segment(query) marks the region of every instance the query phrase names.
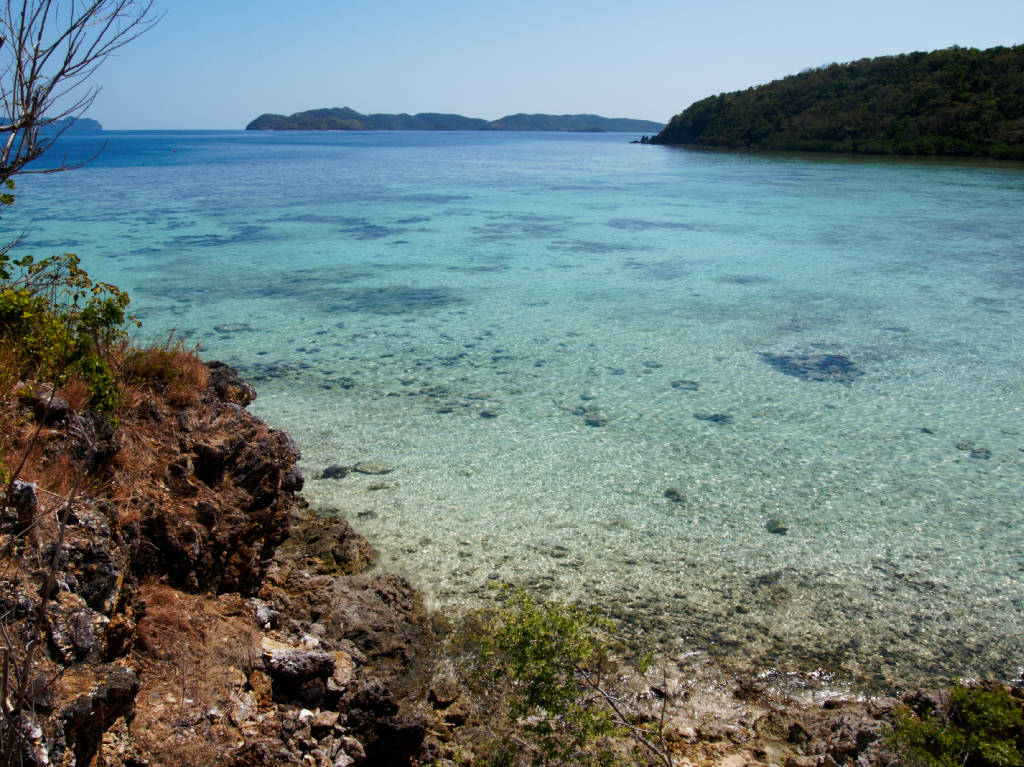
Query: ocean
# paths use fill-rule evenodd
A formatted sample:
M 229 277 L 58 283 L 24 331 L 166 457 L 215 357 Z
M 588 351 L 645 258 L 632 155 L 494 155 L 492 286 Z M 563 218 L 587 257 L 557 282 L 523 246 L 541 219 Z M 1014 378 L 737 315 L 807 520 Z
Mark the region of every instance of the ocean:
M 429 605 L 456 615 L 493 599 L 492 583 L 512 583 L 544 596 L 596 604 L 623 623 L 624 633 L 685 663 L 699 658 L 736 674 L 771 670 L 874 691 L 964 677 L 1016 678 L 1024 665 L 1024 315 L 1024 165 L 966 161 L 712 152 L 630 144 L 630 134 L 460 133 L 271 133 L 239 132 L 111 132 L 65 136 L 60 149 L 72 162 L 107 144 L 98 158 L 72 173 L 20 177 L 17 203 L 2 218 L 7 240 L 25 232 L 15 254 L 75 252 L 93 277 L 130 293 L 142 343 L 164 341 L 171 333 L 244 371 L 260 393 L 251 410 L 292 435 L 303 453 L 304 494 L 313 506 L 345 517 L 380 550 L 380 569 L 401 573 L 422 590 Z M 377 472 L 323 478 L 325 467 L 359 465 Z

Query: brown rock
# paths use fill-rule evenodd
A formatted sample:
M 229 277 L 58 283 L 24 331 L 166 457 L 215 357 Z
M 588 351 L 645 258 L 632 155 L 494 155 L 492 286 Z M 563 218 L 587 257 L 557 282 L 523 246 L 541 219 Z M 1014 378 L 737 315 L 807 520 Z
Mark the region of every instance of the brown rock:
M 58 716 L 63 724 L 65 738 L 69 749 L 73 751 L 78 764 L 90 764 L 98 751 L 104 731 L 116 720 L 132 713 L 139 688 L 139 680 L 129 668 L 113 664 L 105 664 L 98 666 L 77 666 L 65 672 L 62 681 L 66 703 L 61 706 Z
M 284 577 L 279 586 L 266 585 L 260 597 L 295 620 L 322 623 L 335 646 L 349 653 L 357 663 L 372 665 L 374 672 L 400 695 L 411 694 L 425 682 L 431 634 L 419 596 L 402 577 L 391 575 L 336 577 L 310 574 L 298 567 L 277 574 Z
M 315 714 L 310 724 L 311 730 L 315 733 L 318 731 L 331 730 L 338 722 L 340 715 L 338 711 L 322 711 Z
M 255 716 L 258 708 L 258 702 L 255 693 L 250 690 L 241 693 L 236 699 L 233 707 L 229 714 L 231 721 L 237 726 L 241 726 Z
M 286 433 L 268 429 L 262 421 L 236 406 L 213 399 L 192 410 L 181 411 L 195 417 L 201 440 L 182 439 L 183 451 L 167 463 L 165 480 L 173 497 L 197 497 L 194 516 L 167 513 L 167 501 L 154 500 L 143 509 L 138 529 L 143 540 L 134 559 L 135 572 L 143 576 L 153 575 L 190 590 L 211 589 L 249 593 L 256 589 L 276 548 L 288 537 L 289 513 L 295 487 L 301 485 L 301 475 L 295 475 L 299 453 Z
M 376 561 L 376 553 L 366 539 L 354 531 L 347 521 L 335 515 L 323 515 L 304 511 L 292 513 L 289 539 L 281 547 L 282 553 L 300 567 L 321 575 L 351 575 L 359 573 L 371 566 Z
M 298 649 L 264 637 L 261 642 L 265 670 L 274 678 L 283 678 L 291 681 L 306 680 L 315 677 L 326 677 L 333 673 L 335 666 L 335 657 L 324 651 Z
M 444 721 L 449 724 L 455 726 L 461 726 L 467 721 L 472 712 L 471 706 L 469 702 L 463 698 L 459 698 L 444 711 Z
M 790 756 L 786 759 L 784 767 L 818 767 L 819 761 L 817 757 L 811 756 Z
M 461 689 L 455 679 L 450 675 L 446 674 L 435 680 L 428 693 L 428 699 L 432 706 L 437 709 L 444 709 L 448 707 L 458 699 L 461 693 Z
M 256 669 L 249 674 L 249 685 L 256 697 L 257 702 L 260 707 L 267 707 L 272 701 L 272 678 L 262 670 Z
M 248 383 L 241 378 L 237 370 L 219 361 L 212 361 L 206 364 L 209 371 L 209 386 L 223 402 L 236 404 L 241 407 L 247 407 L 257 396 L 256 390 Z
M 36 418 L 46 425 L 52 426 L 64 421 L 70 416 L 74 414 L 74 410 L 65 399 L 56 394 L 53 384 L 42 382 L 19 382 L 15 389 L 22 404 L 32 407 Z
M 797 722 L 792 723 L 788 729 L 787 738 L 789 742 L 799 745 L 806 745 L 810 740 L 810 735 L 801 723 Z
M 350 686 L 355 678 L 356 674 L 356 667 L 351 655 L 343 651 L 336 651 L 331 653 L 335 662 L 334 670 L 328 680 L 328 686 L 330 691 L 335 692 L 342 692 Z

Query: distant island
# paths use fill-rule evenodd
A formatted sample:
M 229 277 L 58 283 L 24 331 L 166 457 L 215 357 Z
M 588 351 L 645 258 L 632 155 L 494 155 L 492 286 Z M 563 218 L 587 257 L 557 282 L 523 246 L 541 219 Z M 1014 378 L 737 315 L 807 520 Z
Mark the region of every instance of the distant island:
M 708 147 L 822 151 L 852 153 L 983 157 L 1024 160 L 1024 45 L 983 50 L 955 47 L 928 53 L 920 52 L 827 65 L 747 90 L 721 94 L 698 101 L 673 118 L 665 129 L 644 143 Z
M 408 114 L 376 114 L 364 115 L 348 107 L 316 109 L 297 113 L 287 116 L 276 114 L 263 114 L 248 124 L 245 130 L 342 130 L 349 131 L 372 130 L 463 131 L 558 131 L 581 132 L 657 132 L 665 126 L 661 123 L 624 118 L 608 118 L 589 114 L 567 115 L 521 114 L 509 115 L 493 121 L 453 114 L 430 113 Z
M 97 132 L 103 130 L 102 125 L 97 121 L 93 119 L 80 117 L 68 117 L 55 121 L 46 126 L 46 132 Z

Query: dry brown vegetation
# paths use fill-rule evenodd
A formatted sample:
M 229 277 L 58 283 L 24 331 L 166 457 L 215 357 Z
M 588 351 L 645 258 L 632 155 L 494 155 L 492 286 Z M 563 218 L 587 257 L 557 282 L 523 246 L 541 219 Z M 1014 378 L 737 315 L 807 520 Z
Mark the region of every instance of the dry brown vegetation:
M 219 756 L 239 746 L 236 729 L 226 725 L 239 702 L 239 696 L 258 658 L 258 634 L 243 601 L 236 595 L 226 595 L 212 601 L 208 596 L 185 594 L 166 585 L 150 583 L 143 586 L 141 594 L 146 606 L 146 615 L 138 624 L 138 642 L 133 658 L 143 684 L 138 697 L 138 712 L 132 724 L 132 737 L 138 749 L 145 754 L 153 767 L 176 767 L 182 764 L 213 764 Z M 203 734 L 199 740 L 195 736 L 197 728 Z
M 17 479 L 35 483 L 47 493 L 64 498 L 74 485 L 81 489 L 104 490 L 122 507 L 124 521 L 128 521 L 142 502 L 153 501 L 153 476 L 173 457 L 175 445 L 166 440 L 166 431 L 173 428 L 174 408 L 195 405 L 208 382 L 208 370 L 195 353 L 181 348 L 152 347 L 126 354 L 121 369 L 121 403 L 109 418 L 117 425 L 116 440 L 121 448 L 103 471 L 85 473 L 69 448 L 67 431 L 48 427 L 19 401 L 17 382 L 0 390 L 0 463 L 6 470 L 4 480 Z M 76 412 L 85 411 L 88 398 L 86 386 L 80 379 L 71 378 L 55 392 Z M 138 418 L 135 411 L 144 407 L 151 418 Z
M 125 383 L 124 400 L 130 404 L 139 393 L 148 388 L 159 388 L 165 395 L 170 404 L 179 407 L 191 406 L 197 403 L 201 392 L 206 388 L 209 378 L 208 370 L 194 349 L 187 349 L 181 341 L 170 340 L 166 343 L 139 349 L 129 349 L 124 352 L 119 366 L 122 379 Z
M 2 658 L 4 722 L 18 716 L 19 707 L 67 693 L 65 663 L 56 662 L 48 643 L 53 643 L 51 619 L 41 617 L 64 598 L 57 586 L 61 568 L 47 552 L 64 539 L 63 509 L 91 506 L 96 498 L 107 498 L 117 506 L 113 524 L 131 524 L 143 510 L 157 505 L 169 514 L 194 515 L 194 508 L 167 492 L 163 472 L 179 451 L 176 412 L 183 407 L 196 406 L 208 384 L 208 369 L 195 353 L 178 342 L 138 349 L 117 338 L 97 350 L 114 374 L 117 407 L 103 415 L 91 410 L 91 386 L 72 370 L 51 382 L 26 379 L 25 352 L 0 324 L 0 509 L 5 512 L 0 538 L 0 585 L 6 601 L 0 611 L 0 654 Z M 251 664 L 251 647 L 243 643 L 208 645 L 225 634 L 200 606 L 155 585 L 146 591 L 154 601 L 142 635 L 147 654 L 139 655 L 140 661 L 153 667 L 152 680 L 178 679 L 196 704 L 219 703 L 204 691 L 221 681 L 211 669 L 232 666 L 236 650 Z M 37 500 L 30 509 L 15 512 L 10 495 L 17 482 L 32 483 Z M 0 760 L 21 759 L 17 732 L 9 725 L 0 741 Z M 229 632 L 237 640 L 253 629 L 235 626 Z M 51 418 L 50 406 L 64 408 L 63 415 Z M 149 743 L 157 751 L 167 744 L 156 738 Z M 183 703 L 177 716 L 195 712 Z M 192 744 L 180 744 L 177 753 L 192 749 Z M 25 613 L 18 602 L 34 605 Z M 179 691 L 178 700 L 190 699 Z
M 185 593 L 161 575 L 139 587 L 133 585 L 138 545 L 153 552 L 158 564 L 166 543 L 188 547 L 190 534 L 205 529 L 195 521 L 198 501 L 243 521 L 249 518 L 231 505 L 247 497 L 227 477 L 196 479 L 182 442 L 194 429 L 205 438 L 248 444 L 231 429 L 244 424 L 248 438 L 268 438 L 268 429 L 255 419 L 239 419 L 238 410 L 226 410 L 209 387 L 209 370 L 192 350 L 167 345 L 134 350 L 122 344 L 110 358 L 116 362 L 121 404 L 106 416 L 87 409 L 86 387 L 71 377 L 40 405 L 40 392 L 54 391 L 44 383 L 11 381 L 0 393 L 0 455 L 5 473 L 0 489 L 4 517 L 0 537 L 0 664 L 27 671 L 13 681 L 23 706 L 56 696 L 56 706 L 68 696 L 89 695 L 90 677 L 79 672 L 81 652 L 70 646 L 55 654 L 54 642 L 67 641 L 52 616 L 74 620 L 85 607 L 79 596 L 49 585 L 48 595 L 39 587 L 60 582 L 71 567 L 80 579 L 95 566 L 115 566 L 121 595 L 106 611 L 103 643 L 86 664 L 107 664 L 114 658 L 134 671 L 141 683 L 134 722 L 111 729 L 98 764 L 131 762 L 134 753 L 154 765 L 211 764 L 240 745 L 239 728 L 231 720 L 258 656 L 258 631 L 243 597 Z M 15 481 L 33 483 L 38 500 L 22 520 L 8 494 Z M 184 491 L 169 473 L 170 466 L 183 463 L 188 467 Z M 53 405 L 59 397 L 67 401 L 67 408 L 53 424 L 44 406 Z M 53 564 L 48 551 L 68 552 L 74 563 Z M 246 554 L 241 540 L 228 535 L 224 544 L 233 552 Z M 66 529 L 61 510 L 72 506 L 79 519 Z M 149 539 L 140 528 L 156 524 L 166 538 Z M 215 437 L 201 425 L 215 424 L 224 432 Z M 107 529 L 106 538 L 91 540 L 89 531 Z M 193 421 L 194 426 L 182 428 L 182 419 Z M 132 753 L 113 754 L 127 747 Z

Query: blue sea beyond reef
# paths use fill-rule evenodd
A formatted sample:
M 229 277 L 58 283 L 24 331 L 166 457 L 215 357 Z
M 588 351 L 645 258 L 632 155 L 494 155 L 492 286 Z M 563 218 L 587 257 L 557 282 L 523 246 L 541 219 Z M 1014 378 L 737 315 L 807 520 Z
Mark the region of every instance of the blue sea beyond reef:
M 72 161 L 108 143 L 100 158 L 73 173 L 22 178 L 17 203 L 2 219 L 9 236 L 27 229 L 19 254 L 75 251 L 93 276 L 128 290 L 148 342 L 176 331 L 212 358 L 240 367 L 261 393 L 251 409 L 298 441 L 311 504 L 343 514 L 381 550 L 382 568 L 405 574 L 438 607 L 456 613 L 491 597 L 486 584 L 504 580 L 556 597 L 596 603 L 626 621 L 627 631 L 679 659 L 714 659 L 729 670 L 803 672 L 873 690 L 961 676 L 1016 677 L 1024 663 L 1024 181 L 1024 165 L 700 152 L 631 144 L 624 134 L 109 132 L 65 137 L 63 150 Z M 378 463 L 391 472 L 321 479 L 325 466 Z

